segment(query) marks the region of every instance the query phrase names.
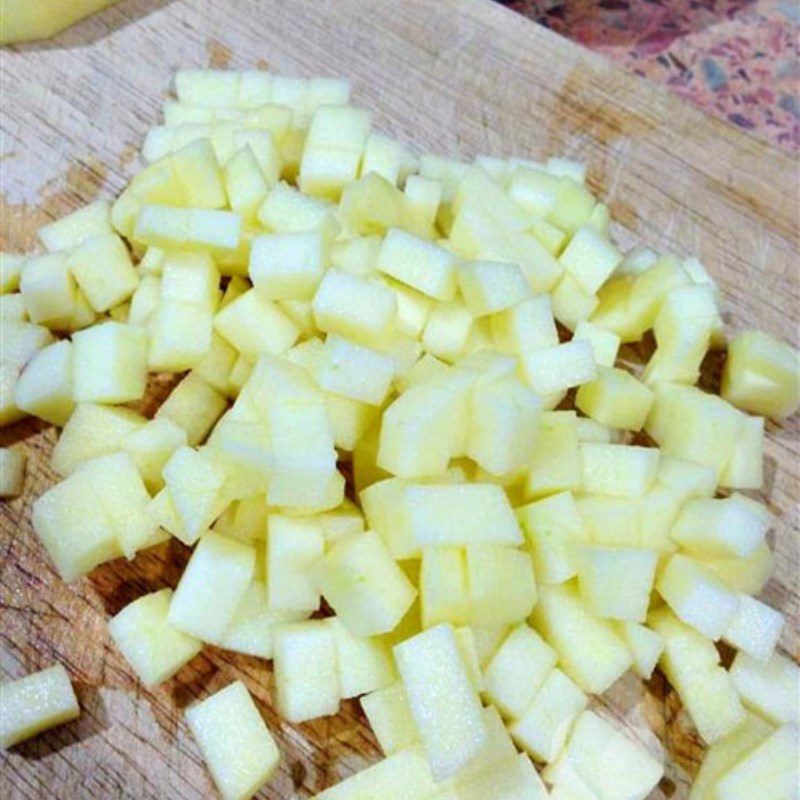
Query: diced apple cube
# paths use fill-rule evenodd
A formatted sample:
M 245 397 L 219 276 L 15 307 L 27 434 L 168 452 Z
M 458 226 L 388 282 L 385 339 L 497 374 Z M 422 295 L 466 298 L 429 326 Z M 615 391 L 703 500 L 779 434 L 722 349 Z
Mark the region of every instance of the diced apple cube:
M 360 179 L 345 187 L 342 193 L 340 203 L 340 216 L 345 230 L 364 236 L 376 234 L 383 237 L 388 229 L 397 227 L 401 220 L 403 195 L 389 180 L 375 173 L 364 173 Z
M 748 416 L 741 420 L 742 424 L 729 461 L 720 474 L 719 479 L 719 486 L 738 489 L 761 489 L 764 483 L 764 459 L 765 421 L 764 417 L 752 417 Z
M 398 681 L 361 697 L 361 705 L 370 726 L 385 756 L 389 756 L 411 746 L 418 741 L 418 734 L 414 720 L 402 682 Z
M 406 489 L 406 500 L 412 536 L 419 546 L 463 545 L 490 542 L 498 544 L 519 545 L 523 540 L 521 531 L 510 504 L 501 487 L 490 484 L 440 485 L 409 485 Z
M 224 800 L 248 800 L 269 780 L 278 768 L 280 753 L 274 740 L 244 683 L 236 681 L 186 710 L 186 719 Z
M 249 273 L 258 294 L 266 300 L 311 300 L 323 275 L 323 241 L 320 232 L 304 232 L 264 235 L 258 236 L 253 242 L 250 258 Z
M 86 574 L 99 564 L 120 556 L 121 552 L 116 532 L 108 519 L 104 509 L 97 501 L 96 493 L 86 473 L 78 471 L 43 494 L 33 505 L 32 521 L 34 529 L 48 552 L 63 580 L 70 581 Z
M 553 669 L 535 693 L 533 699 L 509 728 L 512 738 L 517 746 L 537 761 L 548 763 L 554 761 L 561 751 L 574 721 L 588 705 L 588 698 L 560 669 Z
M 555 319 L 568 329 L 574 332 L 582 321 L 587 321 L 598 306 L 598 299 L 596 295 L 587 292 L 576 278 L 571 273 L 565 272 L 551 292 L 551 302 Z M 592 349 L 594 355 L 594 347 L 587 341 Z
M 737 692 L 746 707 L 775 725 L 800 722 L 800 667 L 786 656 L 774 653 L 766 663 L 758 661 L 746 653 L 740 651 L 735 658 L 730 671 L 730 675 Z
M 571 492 L 563 492 L 516 509 L 516 514 L 525 534 L 533 562 L 537 582 L 545 584 L 558 584 L 570 579 L 576 574 L 577 568 L 574 552 L 574 546 L 588 538 L 588 533 L 583 519 Z
M 725 499 L 695 499 L 686 504 L 671 531 L 672 538 L 691 554 L 702 558 L 749 557 L 763 541 L 771 522 L 770 514 L 764 506 L 739 494 L 734 494 Z
M 539 588 L 539 600 L 531 618 L 535 628 L 545 640 L 559 654 L 559 667 L 586 693 L 601 693 L 610 687 L 631 665 L 632 660 L 625 644 L 616 634 L 611 622 L 592 615 L 580 599 L 577 589 L 570 583 Z
M 548 294 L 542 294 L 522 301 L 513 307 L 492 315 L 491 326 L 494 345 L 500 352 L 518 355 L 523 353 L 558 346 L 558 335 Z
M 643 505 L 648 501 L 641 498 L 619 498 L 606 496 L 583 494 L 578 497 L 576 502 L 587 529 L 590 541 L 594 544 L 604 546 L 639 547 L 643 540 L 642 531 Z
M 147 361 L 147 337 L 143 330 L 112 321 L 77 333 L 73 335 L 73 375 L 74 397 L 77 402 L 122 403 L 140 399 L 144 394 L 146 383 Z
M 68 340 L 62 340 L 40 350 L 28 363 L 22 371 L 14 388 L 14 403 L 19 410 L 38 417 L 55 425 L 64 426 L 74 410 L 73 391 L 73 368 L 72 345 Z
M 540 430 L 525 477 L 525 498 L 532 499 L 577 489 L 581 483 L 581 459 L 577 427 L 577 418 L 574 411 L 558 411 L 543 414 L 541 418 Z
M 465 351 L 473 327 L 474 321 L 472 314 L 458 299 L 451 302 L 437 304 L 433 309 L 426 324 L 422 339 L 422 343 L 425 349 L 433 355 L 445 361 L 450 363 L 458 359 Z
M 594 443 L 583 443 L 580 448 L 581 462 L 581 488 L 588 493 L 629 498 L 642 497 L 652 485 L 656 478 L 660 457 L 659 449 L 634 446 Z
M 577 774 L 600 800 L 644 800 L 658 783 L 664 773 L 663 760 L 657 760 L 643 747 L 626 736 L 593 712 L 586 710 L 578 719 L 568 741 L 566 755 L 568 761 Z
M 577 550 L 578 579 L 581 595 L 591 611 L 601 617 L 639 622 L 645 622 L 659 554 L 655 550 L 594 547 L 582 547 Z
M 8 680 L 0 683 L 0 747 L 7 749 L 50 728 L 76 719 L 80 714 L 80 708 L 68 675 L 62 664 L 55 665 L 15 680 Z
M 664 649 L 664 642 L 660 634 L 643 625 L 627 621 L 617 621 L 614 626 L 616 632 L 626 644 L 631 654 L 633 661 L 632 669 L 642 680 L 649 680 L 655 668 Z
M 729 344 L 728 355 L 723 375 L 721 393 L 724 398 L 738 407 L 754 413 L 780 420 L 792 414 L 800 403 L 800 364 L 797 350 L 787 344 L 759 331 L 745 331 L 734 337 Z
M 588 225 L 578 229 L 558 260 L 572 276 L 577 279 L 583 289 L 590 294 L 594 294 L 603 284 L 622 260 L 622 256 L 609 240 Z
M 69 270 L 67 256 L 62 253 L 53 253 L 32 258 L 24 262 L 21 270 L 20 291 L 24 299 L 29 319 L 34 323 L 40 323 L 56 329 L 66 329 L 75 310 L 75 282 Z
M 597 373 L 597 369 L 591 344 L 585 340 L 571 342 L 521 353 L 521 368 L 524 379 L 539 396 L 546 397 L 565 392 L 570 388 L 579 386 L 595 379 Z
M 786 725 L 770 735 L 747 755 L 722 778 L 716 788 L 716 795 L 722 800 L 744 800 L 758 796 L 767 800 L 790 800 L 797 793 L 797 756 L 800 743 L 796 726 Z
M 376 533 L 370 532 L 336 542 L 330 549 L 311 569 L 311 575 L 325 598 L 351 633 L 363 637 L 390 632 L 395 628 L 413 603 L 416 593 L 412 584 L 397 565 Z
M 581 320 L 577 325 L 574 332 L 573 340 L 584 340 L 589 341 L 593 348 L 596 363 L 600 367 L 612 368 L 615 363 L 620 343 L 619 336 L 612 332 L 585 320 Z
M 487 733 L 479 698 L 471 683 L 452 628 L 441 624 L 396 646 L 394 653 L 413 716 L 435 780 L 443 780 L 457 774 L 480 750 L 486 741 Z
M 112 233 L 110 215 L 110 204 L 105 201 L 96 201 L 62 218 L 39 229 L 38 236 L 49 252 L 64 250 L 79 246 L 88 239 Z
M 740 594 L 738 608 L 731 622 L 722 637 L 725 642 L 761 662 L 767 662 L 773 654 L 785 622 L 784 615 L 765 604 L 744 594 Z
M 274 662 L 277 706 L 280 712 L 289 722 L 298 723 L 324 716 L 334 715 L 338 712 L 341 693 L 335 631 L 329 620 L 309 620 L 311 621 L 281 625 L 274 630 Z
M 751 595 L 760 593 L 768 581 L 773 572 L 775 559 L 769 545 L 765 540 L 748 558 L 730 558 L 703 560 L 703 564 L 710 570 L 731 589 Z
M 324 332 L 336 334 L 369 347 L 384 338 L 390 331 L 397 313 L 397 300 L 392 290 L 385 286 L 336 270 L 331 269 L 325 275 L 317 290 L 312 306 L 317 326 Z
M 331 242 L 337 235 L 339 227 L 334 216 L 335 207 L 314 197 L 307 196 L 282 181 L 273 187 L 258 212 L 259 221 L 268 229 L 277 233 L 291 233 L 313 231 L 319 232 L 326 242 Z
M 676 554 L 671 557 L 659 574 L 656 584 L 657 591 L 679 618 L 713 640 L 718 640 L 723 636 L 733 620 L 738 608 L 738 596 L 728 589 L 708 570 L 699 563 L 684 555 Z
M 526 552 L 495 544 L 474 544 L 467 547 L 467 577 L 470 605 L 470 623 L 477 625 L 511 625 L 519 622 L 529 615 L 536 603 L 537 594 L 531 556 Z
M 231 210 L 241 215 L 245 222 L 252 223 L 256 221 L 258 211 L 269 193 L 270 185 L 251 147 L 247 145 L 241 149 L 226 162 L 223 169 L 225 188 Z
M 217 256 L 229 254 L 239 246 L 242 234 L 242 219 L 240 215 L 227 211 L 194 208 L 186 209 L 153 204 L 143 206 L 136 221 L 136 226 L 133 236 L 135 241 L 164 249 L 181 250 L 201 250 Z
M 311 613 L 319 608 L 320 600 L 319 591 L 310 578 L 309 569 L 316 559 L 322 556 L 325 548 L 325 542 L 320 525 L 313 519 L 292 518 L 274 514 L 269 517 L 266 556 L 266 570 L 269 608 L 279 610 Z
M 527 299 L 532 292 L 523 272 L 518 265 L 500 262 L 480 261 L 472 261 L 459 265 L 457 272 L 459 287 L 470 312 L 475 318 L 497 313 L 513 307 Z
M 423 549 L 419 585 L 421 611 L 423 628 L 427 629 L 443 622 L 448 622 L 454 625 L 464 625 L 470 620 L 470 601 L 465 554 L 462 548 L 454 547 L 429 547 Z
M 581 411 L 602 424 L 615 428 L 634 431 L 642 430 L 654 401 L 654 396 L 651 390 L 629 373 L 621 369 L 599 366 L 597 379 L 580 386 L 576 398 L 576 405 Z
M 331 334 L 327 338 L 322 350 L 320 359 L 316 366 L 315 377 L 318 384 L 323 390 L 376 406 L 382 405 L 389 391 L 395 372 L 395 362 L 388 356 L 366 347 L 351 342 L 338 336 Z
M 558 657 L 554 650 L 542 640 L 538 634 L 526 625 L 523 624 L 512 630 L 486 668 L 485 673 L 485 692 L 488 699 L 507 717 L 514 719 L 522 717 L 542 685 L 555 667 Z
M 94 311 L 104 312 L 129 298 L 137 287 L 139 280 L 123 241 L 115 233 L 86 240 L 70 254 L 67 266 Z
M 203 644 L 200 640 L 171 626 L 167 617 L 173 592 L 169 588 L 143 596 L 126 606 L 109 621 L 109 631 L 115 643 L 145 685 L 151 687 L 167 680 L 200 652 Z
M 488 797 L 493 797 L 497 800 L 546 800 L 549 796 L 535 768 L 526 754 L 522 753 L 511 759 L 499 763 L 492 769 L 471 781 L 462 783 L 454 790 L 453 797 L 465 800 L 482 800 Z M 448 800 L 448 795 L 436 795 L 435 800 Z
M 341 696 L 344 700 L 379 690 L 391 685 L 397 678 L 391 650 L 387 641 L 379 637 L 360 638 L 351 634 L 338 618 L 334 617 L 328 621 L 334 630 L 340 679 Z
M 402 220 L 400 227 L 421 238 L 434 238 L 434 227 L 439 208 L 442 201 L 443 189 L 442 183 L 432 178 L 427 178 L 420 175 L 410 175 L 406 180 L 403 197 Z
M 167 418 L 185 430 L 188 444 L 197 445 L 204 441 L 227 407 L 226 399 L 222 395 L 193 372 L 190 372 L 173 390 L 169 396 L 160 407 L 156 414 L 157 419 Z
M 252 579 L 255 565 L 255 549 L 250 545 L 212 533 L 205 533 L 189 561 L 172 598 L 167 621 L 174 627 L 207 642 L 219 644 L 232 621 Z

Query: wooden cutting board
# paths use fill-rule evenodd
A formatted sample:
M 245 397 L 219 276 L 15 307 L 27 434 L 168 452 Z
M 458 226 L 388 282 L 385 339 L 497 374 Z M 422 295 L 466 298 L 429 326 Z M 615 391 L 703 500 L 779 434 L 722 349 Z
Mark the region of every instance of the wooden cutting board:
M 94 198 L 114 196 L 138 167 L 137 152 L 147 127 L 155 122 L 176 68 L 192 66 L 259 67 L 294 75 L 343 75 L 353 80 L 355 101 L 374 110 L 376 127 L 439 154 L 467 158 L 482 153 L 540 158 L 561 153 L 588 161 L 592 185 L 610 204 L 623 246 L 638 242 L 700 256 L 722 287 L 730 329 L 758 326 L 797 343 L 798 277 L 798 170 L 794 161 L 487 0 L 226 0 L 125 0 L 48 43 L 14 48 L 2 53 L 2 249 L 19 250 L 35 246 L 36 228 Z M 281 721 L 271 706 L 272 676 L 267 663 L 209 648 L 172 680 L 153 691 L 143 690 L 109 640 L 105 620 L 141 594 L 176 583 L 187 554 L 176 542 L 127 562 L 108 563 L 83 580 L 65 586 L 55 575 L 29 526 L 31 501 L 56 480 L 46 461 L 56 434 L 30 421 L 0 433 L 2 444 L 21 440 L 31 456 L 25 497 L 3 505 L 0 521 L 2 676 L 17 677 L 58 660 L 67 665 L 84 711 L 79 721 L 54 730 L 0 758 L 1 798 L 202 798 L 216 795 L 183 719 L 182 709 L 239 676 L 247 681 L 285 753 L 281 773 L 259 798 L 305 798 L 376 759 L 378 751 L 355 702 L 345 703 L 340 716 L 294 727 Z M 652 797 L 683 799 L 703 751 L 673 692 L 659 676 L 646 685 L 628 675 L 598 702 L 602 709 L 653 750 L 668 750 L 667 775 Z M 764 597 L 791 617 L 781 647 L 798 657 L 798 424 L 768 427 L 766 501 L 777 518 L 773 538 L 778 566 Z

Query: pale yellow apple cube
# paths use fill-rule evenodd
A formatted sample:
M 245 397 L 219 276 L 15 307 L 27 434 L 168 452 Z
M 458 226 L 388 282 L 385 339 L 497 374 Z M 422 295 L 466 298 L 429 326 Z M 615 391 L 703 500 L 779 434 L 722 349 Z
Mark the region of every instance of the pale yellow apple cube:
M 559 341 L 549 296 L 544 294 L 523 301 L 513 307 L 491 316 L 492 337 L 495 346 L 500 352 L 519 355 L 525 352 L 556 346 Z
M 76 719 L 80 714 L 80 708 L 68 675 L 62 664 L 55 665 L 15 680 L 8 680 L 0 683 L 0 747 L 7 749 L 50 728 Z
M 262 235 L 256 237 L 253 242 L 250 257 L 249 274 L 257 293 L 266 300 L 311 300 L 323 275 L 325 264 L 324 244 L 320 232 L 309 232 Z
M 39 229 L 38 236 L 49 252 L 64 250 L 79 246 L 88 239 L 112 233 L 110 215 L 110 204 L 106 201 L 96 201 L 62 218 Z
M 388 395 L 395 373 L 395 364 L 392 358 L 375 350 L 356 344 L 334 334 L 327 337 L 314 371 L 315 378 L 320 389 L 374 406 L 381 406 Z
M 162 475 L 163 469 L 175 451 L 187 444 L 187 436 L 185 430 L 167 417 L 152 420 L 145 425 L 133 431 L 123 439 L 122 448 L 132 459 L 149 491 L 154 493 L 160 491 L 164 484 Z
M 542 414 L 538 436 L 526 474 L 524 491 L 526 499 L 533 499 L 576 489 L 580 486 L 582 477 L 582 465 L 576 413 L 571 411 L 556 411 Z
M 660 634 L 643 625 L 633 622 L 620 620 L 614 623 L 615 631 L 626 644 L 633 660 L 632 669 L 634 673 L 644 680 L 650 679 L 664 649 L 664 641 Z
M 341 698 L 346 699 L 356 697 L 388 687 L 398 679 L 390 646 L 384 637 L 356 637 L 344 626 L 338 618 L 334 617 L 328 620 L 334 631 L 340 680 Z
M 252 223 L 256 221 L 258 212 L 267 196 L 270 189 L 270 185 L 251 147 L 248 145 L 239 150 L 236 154 L 227 161 L 223 169 L 225 188 L 231 210 L 241 215 L 244 221 Z
M 613 244 L 604 236 L 588 225 L 578 229 L 561 255 L 559 260 L 569 274 L 573 276 L 588 294 L 594 294 L 605 282 L 622 260 L 622 256 Z
M 576 406 L 588 416 L 604 425 L 618 429 L 638 431 L 643 428 L 654 401 L 654 396 L 652 391 L 628 372 L 618 368 L 598 366 L 598 374 L 596 379 L 579 387 L 576 398 Z
M 419 175 L 410 175 L 406 180 L 403 196 L 402 221 L 400 227 L 421 238 L 434 239 L 436 220 L 443 194 L 443 184 L 439 181 Z
M 214 319 L 214 329 L 243 355 L 255 360 L 261 353 L 282 354 L 295 344 L 299 335 L 297 327 L 275 304 L 262 298 L 255 289 L 251 289 L 236 299 L 219 312 Z
M 598 305 L 598 299 L 596 295 L 587 292 L 575 277 L 571 273 L 565 272 L 551 291 L 551 300 L 554 316 L 560 323 L 571 331 L 575 331 L 580 322 L 588 320 Z
M 341 691 L 335 631 L 333 625 L 326 619 L 280 625 L 273 631 L 274 651 L 274 662 L 277 708 L 285 719 L 294 724 L 321 717 L 335 715 L 339 709 Z
M 395 647 L 395 657 L 420 739 L 430 762 L 432 774 L 437 781 L 455 776 L 480 750 L 488 738 L 479 698 L 472 685 L 452 628 L 446 625 L 440 625 L 416 636 Z
M 434 306 L 423 331 L 422 342 L 425 350 L 444 361 L 451 363 L 456 360 L 465 352 L 474 323 L 473 314 L 458 300 L 446 303 L 439 303 Z
M 615 363 L 620 344 L 619 336 L 612 332 L 585 320 L 581 320 L 577 325 L 572 339 L 589 341 L 592 345 L 596 362 L 599 367 L 613 367 Z
M 389 756 L 415 744 L 418 740 L 418 733 L 403 684 L 398 681 L 361 697 L 361 705 L 370 726 L 385 756 Z
M 115 643 L 145 685 L 152 687 L 168 679 L 199 653 L 202 648 L 202 641 L 171 626 L 166 620 L 173 592 L 169 588 L 143 596 L 126 606 L 109 621 L 109 631 Z
M 32 258 L 25 261 L 21 268 L 20 291 L 24 299 L 28 316 L 32 323 L 40 323 L 55 329 L 66 329 L 75 310 L 76 284 L 69 270 L 67 255 L 59 252 Z
M 336 542 L 310 570 L 311 576 L 327 601 L 351 633 L 362 637 L 388 633 L 394 629 L 411 606 L 417 594 L 412 584 L 393 559 L 376 533 L 369 532 Z
M 643 535 L 643 521 L 648 511 L 646 506 L 654 489 L 643 498 L 626 498 L 585 494 L 579 495 L 576 500 L 581 516 L 585 522 L 589 541 L 595 545 L 617 547 L 638 547 L 642 544 L 646 534 Z
M 345 230 L 360 236 L 376 235 L 383 236 L 389 228 L 395 228 L 400 224 L 403 205 L 403 194 L 390 181 L 374 172 L 364 172 L 361 178 L 345 187 L 342 193 L 339 207 L 341 220 Z
M 761 417 L 746 416 L 741 421 L 739 436 L 734 444 L 730 459 L 719 475 L 719 486 L 736 489 L 762 489 L 764 482 L 764 471 L 765 419 Z
M 420 604 L 423 628 L 427 629 L 443 622 L 459 625 L 467 624 L 470 619 L 470 599 L 464 548 L 436 546 L 423 548 L 419 582 Z
M 459 287 L 469 311 L 473 316 L 478 317 L 494 314 L 513 307 L 530 297 L 531 290 L 524 274 L 518 265 L 500 262 L 480 261 L 470 261 L 459 265 L 457 271 Z
M 475 544 L 467 547 L 467 578 L 469 594 L 470 623 L 477 625 L 512 625 L 528 617 L 537 601 L 537 592 L 532 562 L 528 552 L 494 544 Z
M 227 399 L 195 373 L 191 371 L 172 391 L 156 413 L 156 419 L 169 419 L 186 431 L 187 443 L 194 446 L 204 441 L 227 407 Z
M 521 624 L 510 633 L 485 669 L 485 695 L 506 718 L 517 719 L 521 718 L 554 668 L 558 659 L 556 652 L 534 631 L 527 625 Z
M 28 363 L 22 371 L 14 388 L 14 404 L 19 410 L 37 417 L 58 426 L 64 426 L 74 410 L 73 389 L 73 345 L 67 340 L 62 340 L 40 350 Z
M 98 456 L 111 454 L 122 449 L 124 440 L 147 423 L 146 419 L 132 410 L 125 408 L 117 408 L 90 403 L 79 403 L 66 424 L 53 450 L 51 465 L 57 473 L 63 476 L 69 475 L 82 463 Z
M 204 641 L 219 644 L 232 621 L 252 579 L 255 565 L 255 549 L 250 545 L 212 533 L 205 533 L 189 561 L 172 598 L 167 621 L 173 626 Z
M 392 184 L 401 184 L 411 170 L 415 172 L 415 159 L 405 144 L 401 142 L 378 133 L 372 132 L 367 139 L 364 150 L 360 172 L 362 176 L 372 173 L 379 175 Z
M 586 493 L 628 498 L 642 497 L 655 482 L 661 454 L 657 448 L 586 442 L 580 445 L 581 469 L 581 487 Z
M 227 395 L 230 389 L 230 382 L 232 371 L 239 357 L 238 351 L 216 332 L 212 331 L 210 345 L 206 353 L 199 362 L 195 364 L 192 370 L 194 374 L 222 395 Z
M 159 301 L 149 321 L 149 338 L 147 358 L 147 366 L 150 371 L 167 372 L 182 372 L 191 368 L 200 363 L 210 350 L 214 319 L 212 312 L 193 303 L 186 303 L 174 300 Z
M 145 394 L 147 369 L 147 337 L 142 329 L 111 321 L 77 333 L 73 334 L 73 376 L 74 398 L 76 402 L 123 403 L 139 399 Z
M 269 230 L 278 233 L 291 233 L 312 231 L 319 232 L 326 243 L 332 242 L 340 229 L 334 214 L 336 207 L 315 197 L 309 197 L 282 181 L 272 188 L 258 212 L 259 221 Z
M 658 560 L 658 551 L 643 549 L 592 547 L 583 546 L 577 549 L 578 581 L 582 598 L 593 613 L 600 617 L 639 622 L 645 622 Z
M 472 780 L 464 783 L 459 782 L 458 788 L 454 790 L 452 795 L 437 795 L 433 800 L 448 800 L 448 797 L 465 800 L 482 800 L 488 796 L 504 800 L 513 800 L 517 798 L 528 800 L 546 800 L 549 796 L 542 781 L 528 755 L 521 753 L 511 759 L 498 763 L 491 769 Z
M 510 725 L 509 731 L 516 745 L 530 756 L 540 762 L 551 763 L 558 757 L 562 750 L 574 721 L 588 706 L 588 698 L 560 669 L 552 669 L 535 693 L 532 700 Z
M 400 229 L 390 229 L 385 237 L 376 265 L 379 271 L 413 288 L 430 297 L 446 302 L 454 300 L 457 290 L 456 256 L 435 244 Z
M 186 720 L 224 800 L 249 800 L 276 772 L 280 759 L 278 747 L 245 685 L 240 681 L 235 681 L 211 696 L 187 709 Z
M 630 667 L 632 660 L 625 644 L 615 632 L 611 622 L 593 615 L 583 602 L 575 586 L 570 583 L 539 587 L 539 600 L 531 618 L 533 626 L 559 655 L 559 667 L 586 693 L 601 693 L 607 689 Z
M 397 314 L 397 300 L 394 293 L 389 287 L 336 270 L 331 269 L 325 275 L 317 290 L 312 305 L 315 320 L 319 329 L 327 333 L 337 334 L 365 346 L 373 346 L 389 334 Z
M 785 623 L 784 615 L 762 602 L 740 593 L 738 609 L 722 638 L 725 642 L 761 662 L 767 662 L 774 652 Z
M 159 275 L 144 274 L 140 264 L 139 271 L 143 276 L 131 298 L 127 322 L 132 325 L 146 328 L 159 306 L 161 298 L 161 283 Z
M 734 686 L 743 704 L 751 711 L 769 721 L 772 725 L 797 724 L 800 720 L 800 667 L 788 657 L 775 652 L 766 662 L 759 661 L 746 653 L 740 651 L 735 658 L 730 670 L 730 676 Z
M 266 559 L 266 572 L 269 605 L 271 609 L 312 613 L 320 607 L 320 593 L 310 576 L 310 566 L 324 554 L 325 542 L 321 527 L 314 519 L 294 518 L 273 514 L 268 519 Z
M 86 240 L 69 254 L 67 266 L 94 311 L 104 312 L 129 298 L 137 287 L 139 279 L 123 241 L 115 233 Z
M 238 214 L 228 211 L 193 208 L 188 209 L 152 204 L 143 206 L 137 218 L 133 237 L 136 242 L 165 249 L 182 250 L 198 250 L 205 251 L 213 255 L 224 255 L 236 250 L 239 245 L 242 234 L 242 217 Z
M 570 388 L 579 386 L 595 379 L 597 371 L 592 345 L 586 341 L 573 341 L 566 343 L 521 353 L 521 367 L 523 379 L 539 396 L 546 397 L 563 392 Z
M 382 237 L 375 235 L 359 236 L 343 239 L 338 239 L 332 243 L 329 249 L 330 266 L 349 274 L 361 277 L 367 277 L 374 273 L 376 260 L 382 243 Z M 395 289 L 402 285 L 396 284 Z
M 800 404 L 800 358 L 796 349 L 760 331 L 745 331 L 733 338 L 728 346 L 728 356 L 723 375 L 721 393 L 724 398 L 738 407 L 754 413 L 780 420 L 792 414 Z

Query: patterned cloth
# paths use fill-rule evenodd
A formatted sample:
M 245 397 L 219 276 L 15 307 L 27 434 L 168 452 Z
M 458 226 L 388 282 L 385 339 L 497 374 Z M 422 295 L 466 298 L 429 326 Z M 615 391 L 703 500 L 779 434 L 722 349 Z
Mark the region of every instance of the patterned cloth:
M 505 4 L 574 41 L 624 64 L 630 71 L 662 84 L 709 112 L 794 154 L 800 150 L 800 0 L 551 0 L 499 0 Z

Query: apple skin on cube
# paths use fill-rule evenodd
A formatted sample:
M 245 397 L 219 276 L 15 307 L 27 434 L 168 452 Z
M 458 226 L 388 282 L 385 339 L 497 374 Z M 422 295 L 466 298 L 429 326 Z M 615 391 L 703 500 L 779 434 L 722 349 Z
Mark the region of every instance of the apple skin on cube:
M 342 622 L 353 635 L 364 637 L 388 633 L 394 629 L 411 606 L 417 594 L 412 584 L 397 565 L 376 533 L 368 532 L 339 541 L 311 569 L 311 576 Z
M 429 760 L 434 779 L 440 781 L 454 776 L 478 753 L 486 741 L 487 733 L 479 698 L 471 683 L 452 628 L 445 624 L 430 629 L 396 646 L 394 651 L 397 664 L 421 741 Z
M 147 363 L 147 337 L 144 330 L 116 322 L 111 321 L 73 334 L 73 375 L 74 397 L 76 402 L 123 403 L 141 399 L 146 387 Z
M 186 710 L 186 720 L 210 770 L 217 786 L 224 800 L 248 800 L 275 774 L 280 760 L 280 753 L 274 740 L 244 683 L 236 681 Z
M 0 682 L 0 747 L 7 749 L 50 728 L 78 718 L 80 710 L 76 696 L 65 668 L 60 663 L 15 680 Z
M 676 554 L 670 558 L 657 577 L 656 590 L 681 620 L 712 640 L 717 640 L 722 637 L 733 620 L 738 608 L 738 596 L 725 587 L 715 576 L 700 563 L 684 555 Z
M 531 618 L 534 627 L 558 654 L 560 661 L 559 666 L 584 692 L 596 694 L 605 691 L 630 667 L 632 660 L 625 643 L 617 636 L 611 622 L 592 615 L 581 600 L 576 587 L 570 584 L 539 587 L 539 600 Z
M 250 545 L 208 532 L 203 536 L 189 561 L 174 593 L 167 618 L 170 625 L 207 642 L 220 643 L 235 614 L 253 576 L 255 561 L 255 549 Z
M 277 707 L 283 717 L 290 722 L 298 723 L 324 716 L 330 716 L 338 713 L 341 694 L 340 679 L 337 655 L 335 630 L 328 619 L 286 624 L 276 627 L 273 634 L 274 646 L 274 663 Z
M 73 392 L 73 369 L 72 346 L 69 341 L 63 340 L 47 346 L 41 350 L 30 360 L 21 373 L 14 388 L 14 403 L 19 410 L 59 426 L 65 425 L 74 409 Z
M 145 685 L 151 687 L 167 680 L 200 652 L 203 644 L 200 640 L 173 627 L 166 621 L 172 596 L 172 590 L 164 589 L 141 597 L 124 608 L 109 621 L 109 631 L 117 646 Z
M 574 721 L 588 705 L 588 698 L 560 669 L 553 669 L 538 689 L 532 700 L 508 729 L 516 745 L 530 756 L 540 762 L 549 763 L 555 760 L 561 751 Z
M 558 659 L 556 652 L 542 640 L 540 636 L 527 625 L 522 624 L 511 631 L 485 669 L 485 695 L 507 718 L 517 719 L 521 718 L 554 668 Z
M 750 710 L 774 725 L 797 724 L 800 720 L 800 667 L 789 658 L 775 652 L 766 663 L 758 661 L 746 653 L 740 651 L 735 658 L 730 671 L 732 681 L 744 705 Z
M 722 778 L 716 788 L 716 793 L 720 800 L 748 800 L 756 796 L 769 800 L 790 800 L 797 793 L 797 755 L 800 744 L 797 726 L 785 725 L 770 735 L 747 755 Z

